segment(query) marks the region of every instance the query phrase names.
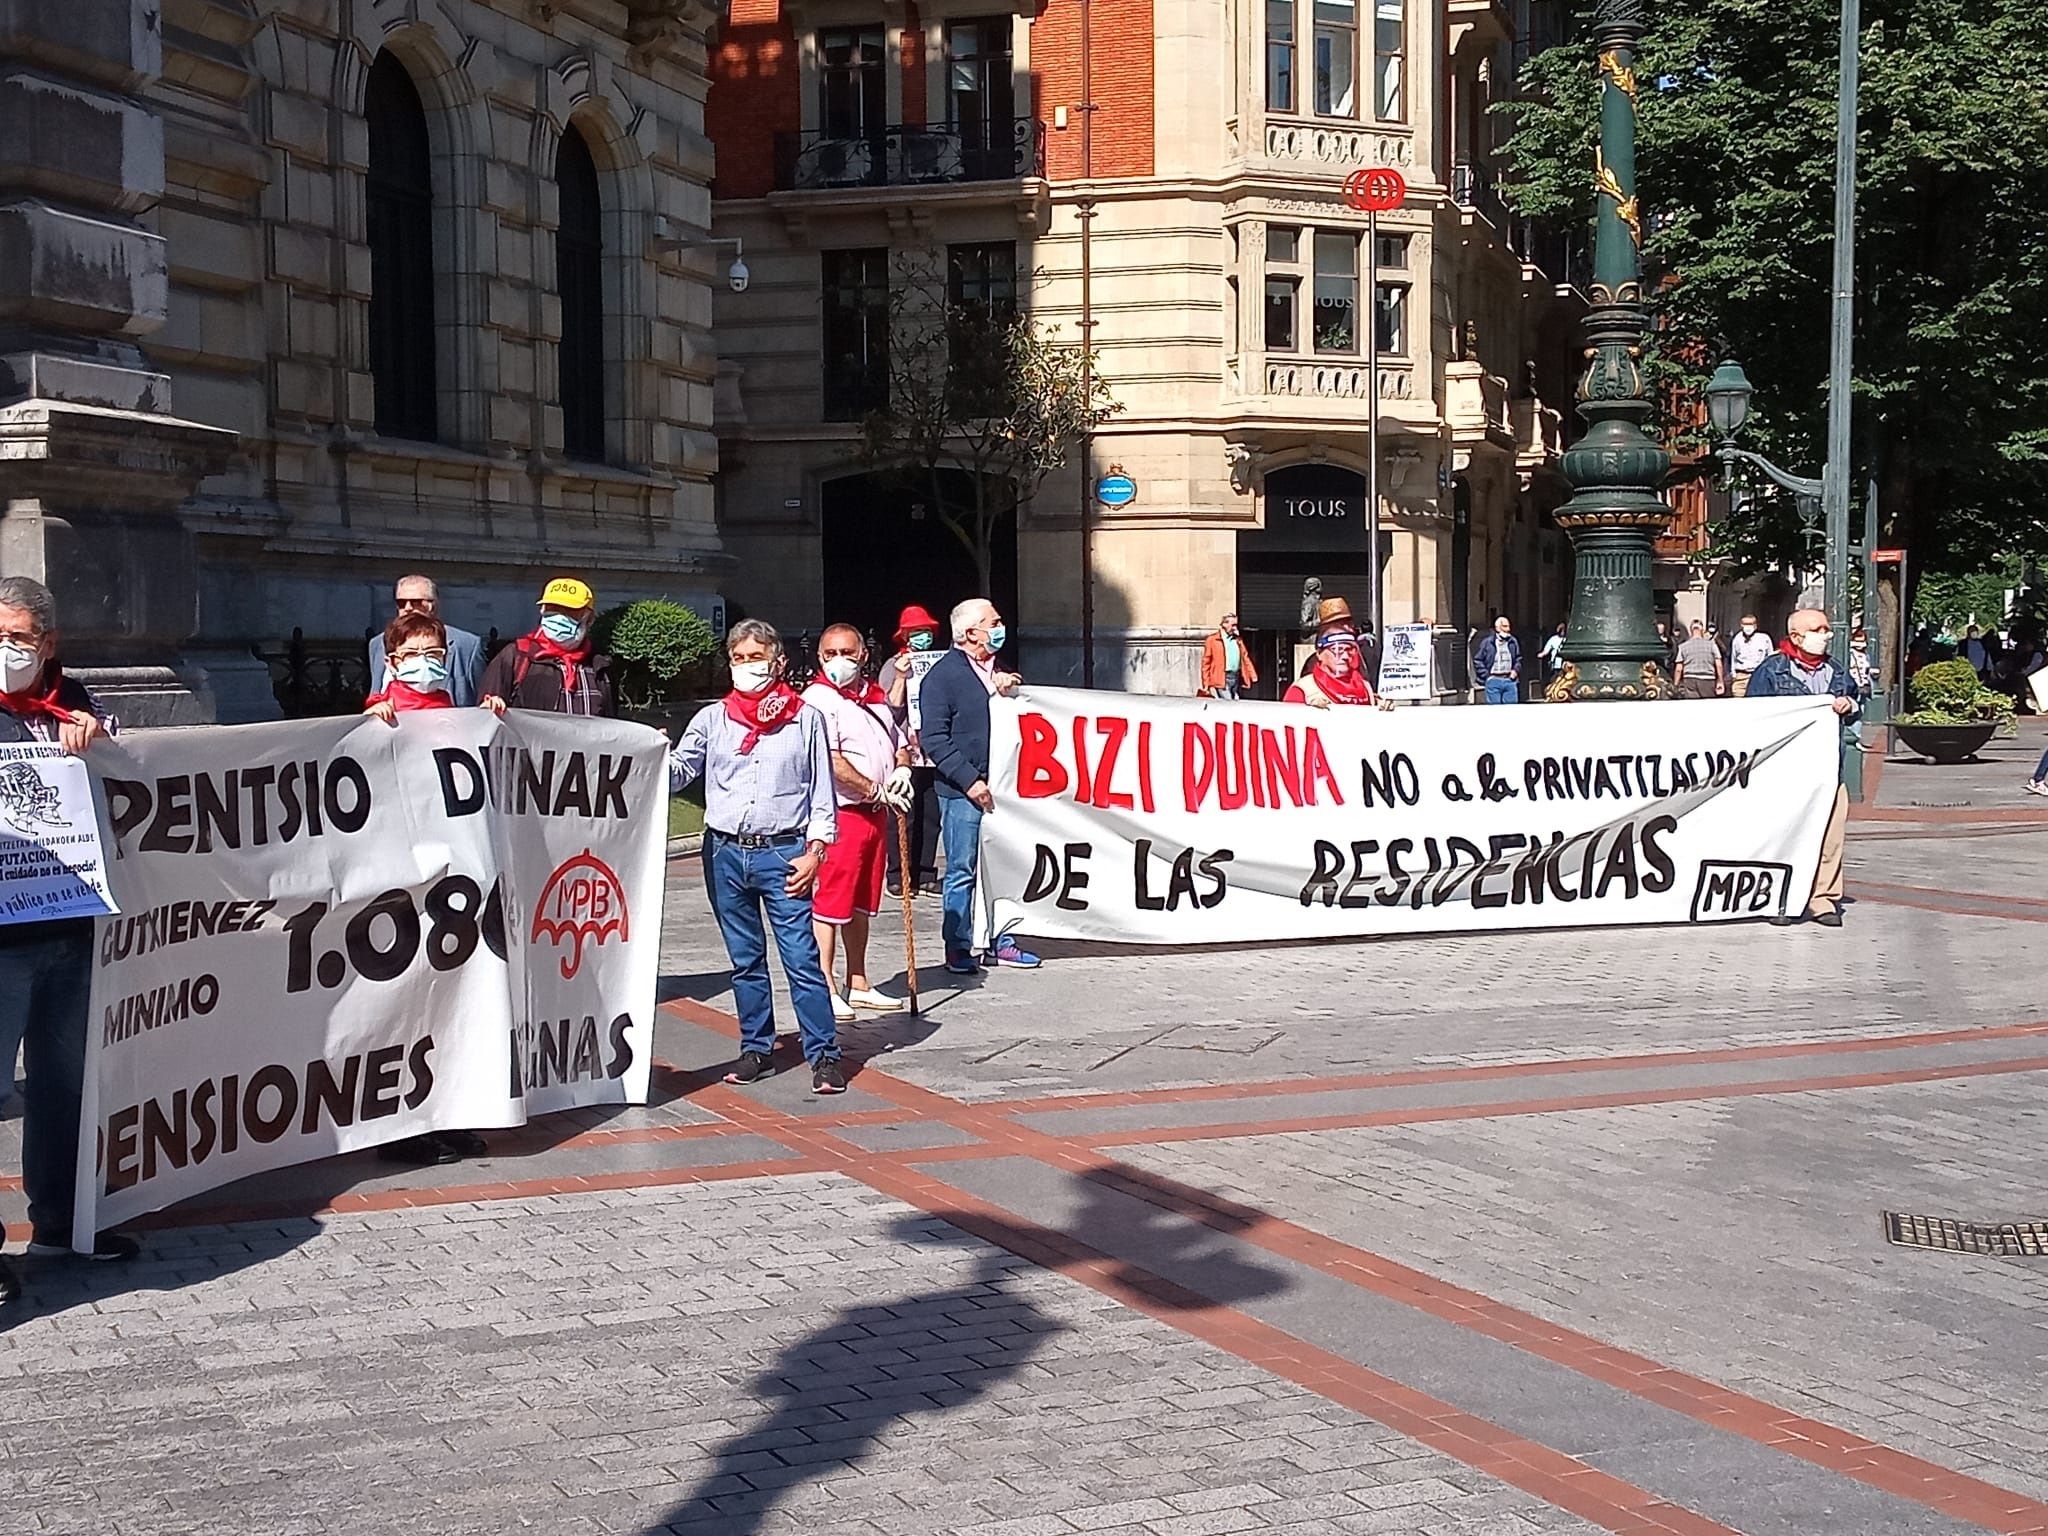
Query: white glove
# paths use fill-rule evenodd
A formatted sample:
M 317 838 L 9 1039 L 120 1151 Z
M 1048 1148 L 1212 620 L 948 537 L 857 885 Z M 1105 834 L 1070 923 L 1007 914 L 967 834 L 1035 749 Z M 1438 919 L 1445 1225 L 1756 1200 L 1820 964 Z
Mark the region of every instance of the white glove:
M 910 811 L 913 799 L 913 782 L 910 768 L 900 766 L 892 770 L 877 793 L 877 799 L 883 804 L 904 814 Z

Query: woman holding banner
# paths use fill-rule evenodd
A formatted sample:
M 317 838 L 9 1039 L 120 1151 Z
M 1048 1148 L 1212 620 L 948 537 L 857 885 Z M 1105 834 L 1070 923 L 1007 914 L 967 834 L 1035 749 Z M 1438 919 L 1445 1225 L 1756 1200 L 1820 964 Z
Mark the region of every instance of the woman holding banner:
M 1378 699 L 1366 675 L 1363 651 L 1347 601 L 1341 597 L 1323 600 L 1318 613 L 1319 626 L 1313 662 L 1283 695 L 1283 702 L 1306 704 L 1317 709 L 1341 705 L 1365 705 L 1391 711 L 1393 701 Z
M 367 698 L 364 713 L 395 727 L 398 713 L 453 708 L 448 638 L 444 623 L 431 613 L 404 610 L 391 622 L 384 634 L 384 650 L 388 660 L 388 680 L 385 689 Z M 489 1149 L 484 1137 L 467 1130 L 432 1131 L 384 1145 L 377 1151 L 381 1160 L 412 1166 L 447 1165 L 467 1156 L 481 1156 Z

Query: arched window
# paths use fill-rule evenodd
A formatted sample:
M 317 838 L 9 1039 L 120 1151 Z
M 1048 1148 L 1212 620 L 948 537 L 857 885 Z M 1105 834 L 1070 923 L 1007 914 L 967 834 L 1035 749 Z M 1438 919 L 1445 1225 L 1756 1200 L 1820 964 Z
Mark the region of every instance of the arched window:
M 557 352 L 565 453 L 572 459 L 601 462 L 605 457 L 605 435 L 602 274 L 602 219 L 598 172 L 587 142 L 573 124 L 564 131 L 557 151 L 556 176 L 559 198 L 559 221 L 556 238 L 556 274 L 561 307 L 561 338 Z
M 378 433 L 429 442 L 437 437 L 431 163 L 426 116 L 417 91 L 404 65 L 388 51 L 378 54 L 369 73 L 365 108 L 368 126 L 367 226 L 371 257 L 369 345 Z

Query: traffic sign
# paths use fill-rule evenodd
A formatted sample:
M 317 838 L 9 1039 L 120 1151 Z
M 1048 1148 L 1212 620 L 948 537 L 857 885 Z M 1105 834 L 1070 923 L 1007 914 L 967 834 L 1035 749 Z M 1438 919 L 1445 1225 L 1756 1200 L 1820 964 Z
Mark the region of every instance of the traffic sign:
M 1356 169 L 1347 176 L 1344 185 L 1344 201 L 1358 211 L 1385 212 L 1400 207 L 1407 193 L 1407 184 L 1399 171 L 1389 166 L 1373 166 Z
M 1096 484 L 1096 498 L 1104 507 L 1119 508 L 1129 505 L 1136 499 L 1138 488 L 1134 479 L 1117 468 L 1113 468 L 1111 472 L 1101 477 Z

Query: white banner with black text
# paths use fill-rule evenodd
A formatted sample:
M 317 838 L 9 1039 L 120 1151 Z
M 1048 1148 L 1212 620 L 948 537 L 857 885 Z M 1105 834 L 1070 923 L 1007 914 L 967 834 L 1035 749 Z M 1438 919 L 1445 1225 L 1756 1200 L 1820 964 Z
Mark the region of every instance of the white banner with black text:
M 166 732 L 95 746 L 89 759 L 105 793 L 112 886 L 122 914 L 97 924 L 75 1238 L 258 1172 L 427 1132 L 518 1125 L 531 1115 L 584 1105 L 646 1102 L 658 968 L 668 789 L 663 738 L 645 725 L 466 708 L 401 715 L 395 727 L 367 717 Z
M 991 781 L 997 808 L 982 821 L 977 927 L 1040 937 L 1166 945 L 1534 927 L 1724 921 L 1800 911 L 1809 897 L 1839 775 L 1839 723 L 1826 698 L 1372 710 L 1163 698 L 1077 690 L 1032 689 L 992 701 Z

